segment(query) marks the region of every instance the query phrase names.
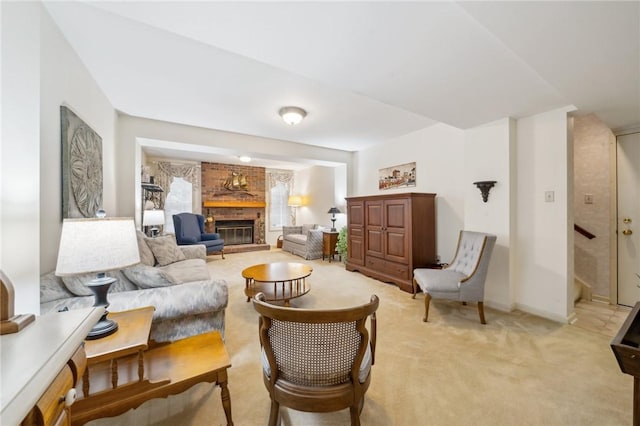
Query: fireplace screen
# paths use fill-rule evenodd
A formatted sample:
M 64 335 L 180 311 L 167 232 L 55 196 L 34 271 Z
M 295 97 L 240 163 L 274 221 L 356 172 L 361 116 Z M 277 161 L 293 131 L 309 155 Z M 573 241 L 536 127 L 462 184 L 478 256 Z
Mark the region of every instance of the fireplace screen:
M 217 220 L 215 226 L 216 232 L 220 234 L 221 238 L 224 239 L 225 245 L 253 244 L 254 220 Z

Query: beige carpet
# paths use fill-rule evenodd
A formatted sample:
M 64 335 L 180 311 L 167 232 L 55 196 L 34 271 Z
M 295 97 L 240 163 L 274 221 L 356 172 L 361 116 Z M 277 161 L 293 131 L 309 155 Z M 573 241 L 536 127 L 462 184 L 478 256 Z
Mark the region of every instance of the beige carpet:
M 338 307 L 365 303 L 374 292 L 381 299 L 378 314 L 378 343 L 372 377 L 361 418 L 363 425 L 626 425 L 632 422 L 632 377 L 621 373 L 609 345 L 611 337 L 572 326 L 559 324 L 520 312 L 505 313 L 485 308 L 488 325 L 482 326 L 479 322 L 475 305 L 463 306 L 457 302 L 433 301 L 429 323 L 422 323 L 423 295 L 414 299 L 394 286 L 370 279 L 358 273 L 347 272 L 340 262 L 306 261 L 277 249 L 269 251 L 230 254 L 225 261 L 214 255 L 208 263 L 212 275 L 227 279 L 229 287 L 229 304 L 226 317 L 226 343 L 233 362 L 228 377 L 235 425 L 265 425 L 270 411 L 268 395 L 262 382 L 257 331 L 257 315 L 243 294 L 244 282 L 240 274 L 243 268 L 256 263 L 283 261 L 298 261 L 313 265 L 310 293 L 292 301 L 292 307 Z M 139 408 L 115 418 L 93 421 L 91 425 L 217 425 L 226 423 L 220 401 L 220 390 L 209 384 L 199 384 L 185 393 L 165 399 L 149 401 Z M 348 410 L 325 414 L 317 414 L 283 410 L 283 425 L 349 425 Z

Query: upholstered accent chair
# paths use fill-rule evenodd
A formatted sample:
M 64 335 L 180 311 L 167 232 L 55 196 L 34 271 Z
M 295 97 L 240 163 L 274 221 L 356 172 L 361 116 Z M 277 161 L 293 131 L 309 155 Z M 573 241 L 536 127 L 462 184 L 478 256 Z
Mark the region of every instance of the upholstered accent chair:
M 496 236 L 485 233 L 461 230 L 459 236 L 457 249 L 453 261 L 447 266 L 441 269 L 418 268 L 414 270 L 413 287 L 413 298 L 415 298 L 418 286 L 425 294 L 425 315 L 422 321 L 427 322 L 430 302 L 432 298 L 455 300 L 463 302 L 477 302 L 479 316 L 481 324 L 486 324 L 483 306 L 485 282 L 490 258 L 496 241 Z
M 176 239 L 178 245 L 187 245 L 200 244 L 205 246 L 207 255 L 217 253 L 221 254 L 224 260 L 224 240 L 220 238 L 220 234 L 216 233 L 206 233 L 204 230 L 204 216 L 192 213 L 181 213 L 173 215 L 173 219 Z
M 317 259 L 322 257 L 323 238 L 323 228 L 316 224 L 306 224 L 299 226 L 283 226 L 283 242 L 282 249 L 291 253 L 302 257 L 307 260 Z
M 280 405 L 304 412 L 330 412 L 350 408 L 351 425 L 360 425 L 360 413 L 363 407 L 365 394 L 371 381 L 371 367 L 374 363 L 376 339 L 376 312 L 379 302 L 378 297 L 373 295 L 369 303 L 351 308 L 330 310 L 318 310 L 287 308 L 266 303 L 264 294 L 258 293 L 253 300 L 254 309 L 259 313 L 259 337 L 262 350 L 263 378 L 271 399 L 269 425 L 273 426 L 280 423 Z M 366 327 L 366 319 L 370 317 L 370 327 Z

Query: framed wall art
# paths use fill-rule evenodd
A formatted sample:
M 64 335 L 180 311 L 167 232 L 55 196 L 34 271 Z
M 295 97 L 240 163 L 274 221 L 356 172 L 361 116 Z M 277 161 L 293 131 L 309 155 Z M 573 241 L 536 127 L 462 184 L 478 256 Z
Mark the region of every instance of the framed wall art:
M 103 175 L 102 152 L 102 138 L 72 111 L 66 106 L 60 106 L 61 128 L 62 170 L 62 218 L 71 218 L 95 217 L 97 210 L 102 209 L 103 199 Z
M 380 169 L 379 170 L 379 190 L 384 190 L 405 187 L 416 187 L 416 163 L 414 162 L 404 164 Z

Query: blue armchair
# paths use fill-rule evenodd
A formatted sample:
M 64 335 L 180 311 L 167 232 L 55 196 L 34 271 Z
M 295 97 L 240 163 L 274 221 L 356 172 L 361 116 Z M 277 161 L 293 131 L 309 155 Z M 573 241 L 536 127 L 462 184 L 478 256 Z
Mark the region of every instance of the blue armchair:
M 202 215 L 190 213 L 181 213 L 173 215 L 173 219 L 176 239 L 178 245 L 187 245 L 200 244 L 205 245 L 206 249 L 207 255 L 216 253 L 220 253 L 224 260 L 224 241 L 218 233 L 204 233 L 204 218 Z

